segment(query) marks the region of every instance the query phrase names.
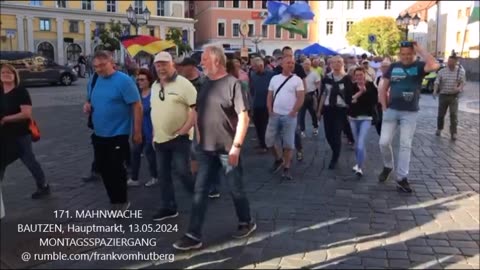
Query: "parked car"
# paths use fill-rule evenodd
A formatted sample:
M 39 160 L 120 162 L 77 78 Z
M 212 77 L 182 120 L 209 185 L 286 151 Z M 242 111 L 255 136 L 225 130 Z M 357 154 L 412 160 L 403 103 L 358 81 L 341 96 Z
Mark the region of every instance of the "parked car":
M 439 71 L 446 66 L 443 64 L 441 64 L 440 68 L 436 71 L 431 72 L 425 76 L 422 82 L 422 89 L 421 87 L 422 92 L 431 93 L 433 93 L 434 89 L 434 83 L 436 79 L 438 71 Z
M 7 63 L 12 64 L 19 72 L 22 84 L 28 85 L 43 84 L 50 84 L 55 85 L 59 83 L 68 86 L 78 79 L 77 73 L 73 68 L 66 66 L 62 66 L 49 59 L 37 54 L 31 52 L 17 51 L 0 51 L 0 64 Z

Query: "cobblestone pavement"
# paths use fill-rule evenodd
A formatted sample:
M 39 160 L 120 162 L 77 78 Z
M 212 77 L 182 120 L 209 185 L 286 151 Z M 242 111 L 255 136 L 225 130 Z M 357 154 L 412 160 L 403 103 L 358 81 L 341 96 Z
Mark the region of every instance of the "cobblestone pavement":
M 293 166 L 295 181 L 286 183 L 267 171 L 272 161 L 270 156 L 255 154 L 253 148 L 256 143 L 253 128 L 249 133 L 248 143 L 244 151 L 245 180 L 254 218 L 258 224 L 258 231 L 246 240 L 232 240 L 230 235 L 236 228 L 236 220 L 232 202 L 226 190 L 222 190 L 221 199 L 210 201 L 204 232 L 204 250 L 184 253 L 174 251 L 171 245 L 185 231 L 190 214 L 191 200 L 176 182 L 176 187 L 180 216 L 169 224 L 178 225 L 178 232 L 162 233 L 89 234 L 89 237 L 157 238 L 157 247 L 75 247 L 52 249 L 67 253 L 97 254 L 114 252 L 120 254 L 152 252 L 175 255 L 174 262 L 121 260 L 90 262 L 86 260 L 72 261 L 53 260 L 47 261 L 31 260 L 25 263 L 19 258 L 24 252 L 37 253 L 48 252 L 53 248 L 39 247 L 39 237 L 87 237 L 82 233 L 17 233 L 17 223 L 95 224 L 99 225 L 151 223 L 151 218 L 158 206 L 160 191 L 158 186 L 150 188 L 143 187 L 131 188 L 129 194 L 133 209 L 143 209 L 144 220 L 91 220 L 54 218 L 53 210 L 104 209 L 110 207 L 102 183 L 83 183 L 79 178 L 89 170 L 92 154 L 86 120 L 81 111 L 85 81 L 79 81 L 76 86 L 30 88 L 34 103 L 34 115 L 41 128 L 43 138 L 33 147 L 50 181 L 53 193 L 49 199 L 32 201 L 29 195 L 35 190 L 34 180 L 19 161 L 8 168 L 3 188 L 7 216 L 1 222 L 1 257 L 2 268 L 173 268 L 339 268 L 479 268 L 479 114 L 461 112 L 459 116 L 459 139 L 452 143 L 447 136 L 439 137 L 434 136 L 436 121 L 436 103 L 428 95 L 422 96 L 422 108 L 414 141 L 410 180 L 415 191 L 412 195 L 398 194 L 393 180 L 380 185 L 375 178 L 382 167 L 377 143 L 378 136 L 372 127 L 369 137 L 365 175 L 361 180 L 351 175 L 351 168 L 354 163 L 353 151 L 345 143 L 339 168 L 334 171 L 326 170 L 331 153 L 322 133 L 317 138 L 308 137 L 305 141 L 305 160 Z M 468 88 L 465 95 L 477 95 L 478 86 L 478 82 Z M 147 169 L 143 165 L 142 176 L 147 181 Z

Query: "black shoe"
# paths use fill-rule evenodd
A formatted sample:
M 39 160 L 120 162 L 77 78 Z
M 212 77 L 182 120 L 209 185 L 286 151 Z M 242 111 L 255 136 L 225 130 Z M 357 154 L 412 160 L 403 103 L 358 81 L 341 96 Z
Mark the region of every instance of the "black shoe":
M 304 157 L 303 151 L 297 151 L 296 155 L 297 161 L 301 161 L 305 158 Z
M 220 193 L 215 189 L 213 191 L 212 189 L 209 193 L 208 197 L 212 199 L 215 199 L 220 197 Z
M 98 174 L 94 173 L 91 174 L 91 175 L 84 177 L 82 177 L 82 181 L 87 182 L 91 182 L 98 181 L 100 180 L 100 176 Z
M 278 159 L 280 160 L 276 160 L 273 165 L 272 170 L 273 173 L 276 173 L 282 168 L 283 164 L 283 159 Z
M 389 177 L 391 172 L 392 172 L 392 168 L 390 168 L 384 167 L 382 172 L 381 173 L 378 178 L 379 182 L 383 182 L 387 181 Z
M 336 165 L 336 162 L 331 161 L 328 167 L 329 170 L 331 170 L 335 169 Z
M 457 135 L 454 133 L 451 134 L 451 139 L 452 141 L 456 141 L 457 139 Z
M 173 247 L 178 250 L 186 251 L 196 249 L 198 249 L 202 247 L 202 242 L 196 239 L 193 239 L 193 238 L 186 235 L 184 235 L 184 236 L 173 244 Z
M 163 220 L 177 217 L 179 213 L 175 210 L 165 209 L 161 209 L 158 213 L 153 216 L 153 221 L 163 221 Z
M 282 178 L 283 178 L 290 181 L 293 180 L 293 176 L 291 175 L 290 170 L 289 168 L 284 168 L 283 175 L 282 173 Z
M 239 225 L 238 228 L 237 232 L 231 237 L 238 239 L 239 239 L 247 237 L 256 230 L 257 226 L 255 222 L 251 222 L 250 224 L 246 225 Z
M 40 199 L 49 195 L 50 195 L 50 189 L 49 185 L 48 185 L 43 188 L 40 188 L 31 195 L 32 200 L 33 199 Z
M 408 193 L 412 193 L 412 190 L 408 182 L 407 178 L 403 178 L 400 182 L 397 182 L 397 189 L 402 192 Z

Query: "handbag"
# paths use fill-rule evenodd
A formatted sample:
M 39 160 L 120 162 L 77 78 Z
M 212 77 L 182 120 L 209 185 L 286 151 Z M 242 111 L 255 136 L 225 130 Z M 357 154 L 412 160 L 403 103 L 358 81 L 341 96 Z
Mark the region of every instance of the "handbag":
M 39 141 L 41 137 L 40 129 L 39 128 L 35 120 L 31 119 L 30 118 L 29 125 L 29 130 L 31 134 L 32 141 L 35 142 Z

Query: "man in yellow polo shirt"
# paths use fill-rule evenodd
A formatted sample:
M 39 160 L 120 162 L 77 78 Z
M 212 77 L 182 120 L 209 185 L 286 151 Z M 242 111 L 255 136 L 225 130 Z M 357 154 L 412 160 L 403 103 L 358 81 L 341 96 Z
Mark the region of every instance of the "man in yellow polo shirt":
M 160 221 L 178 216 L 178 214 L 172 179 L 173 165 L 186 190 L 193 194 L 194 182 L 190 170 L 189 162 L 191 146 L 191 142 L 196 115 L 195 107 L 196 103 L 197 93 L 195 88 L 189 80 L 177 74 L 172 57 L 168 52 L 161 52 L 155 56 L 154 63 L 157 73 L 159 79 L 152 85 L 151 94 L 151 116 L 153 128 L 153 142 L 156 154 L 158 174 L 161 188 L 161 207 L 159 211 L 153 218 L 154 221 Z

